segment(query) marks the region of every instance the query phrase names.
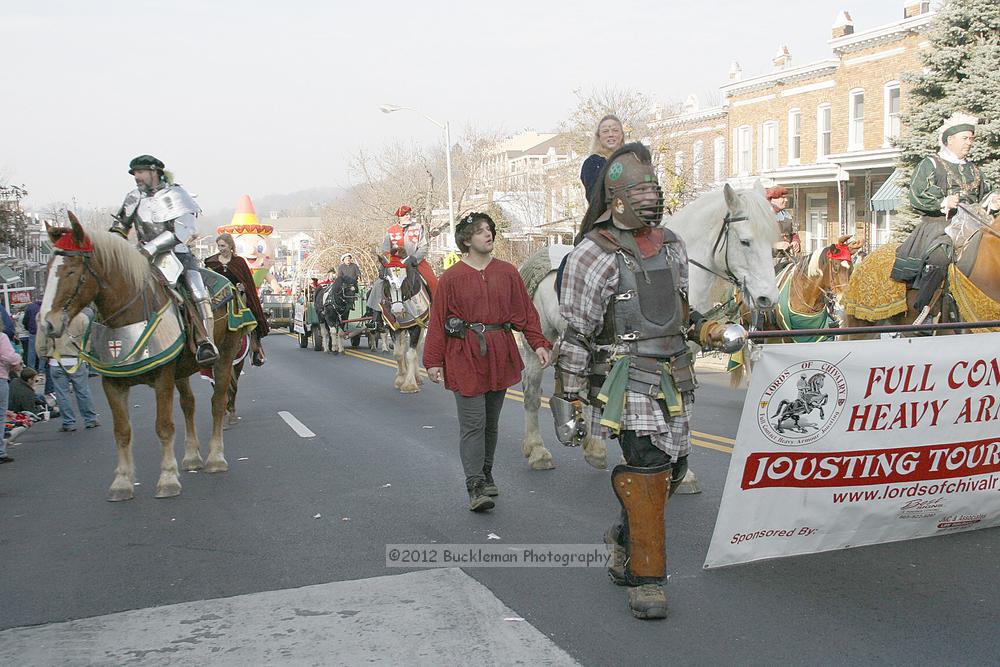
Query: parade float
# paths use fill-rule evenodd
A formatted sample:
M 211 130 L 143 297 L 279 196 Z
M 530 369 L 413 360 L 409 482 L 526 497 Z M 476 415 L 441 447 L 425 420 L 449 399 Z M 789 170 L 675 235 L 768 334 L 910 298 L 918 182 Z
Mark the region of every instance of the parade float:
M 249 195 L 243 194 L 229 224 L 217 227 L 217 234 L 228 233 L 233 236 L 236 247 L 236 253 L 245 259 L 253 274 L 255 284 L 259 289 L 266 280 L 274 292 L 279 292 L 279 286 L 270 271 L 274 264 L 274 251 L 273 242 L 270 237 L 273 232 L 273 226 L 260 223 Z

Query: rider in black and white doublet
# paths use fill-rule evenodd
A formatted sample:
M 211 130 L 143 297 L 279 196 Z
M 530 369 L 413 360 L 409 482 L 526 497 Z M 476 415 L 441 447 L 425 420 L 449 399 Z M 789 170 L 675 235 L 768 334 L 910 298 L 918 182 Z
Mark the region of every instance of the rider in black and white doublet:
M 139 187 L 128 193 L 110 230 L 126 238 L 133 227 L 139 242 L 139 249 L 153 264 L 163 253 L 172 253 L 184 267 L 180 279 L 184 281 L 207 336 L 198 342 L 197 361 L 202 366 L 211 366 L 218 358 L 218 351 L 212 339 L 214 319 L 210 295 L 198 270 L 200 264 L 187 246 L 187 241 L 197 233 L 196 218 L 202 211 L 190 194 L 180 185 L 168 182 L 164 177 L 164 164 L 152 156 L 144 155 L 131 160 L 128 173 L 133 174 L 137 170 L 150 170 L 160 173 L 159 183 L 151 189 Z

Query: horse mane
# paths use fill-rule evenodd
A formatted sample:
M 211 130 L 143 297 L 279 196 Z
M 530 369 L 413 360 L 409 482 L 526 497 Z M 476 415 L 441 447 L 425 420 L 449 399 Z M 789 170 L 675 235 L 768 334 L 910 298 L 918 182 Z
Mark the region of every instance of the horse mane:
M 149 260 L 139 252 L 135 246 L 117 234 L 102 230 L 88 229 L 86 234 L 94 249 L 95 259 L 99 264 L 109 270 L 119 272 L 132 288 L 141 291 L 152 270 Z
M 810 254 L 807 266 L 807 275 L 812 278 L 822 277 L 822 270 L 820 267 L 820 260 L 821 262 L 823 252 L 827 250 L 825 246 L 817 249 Z

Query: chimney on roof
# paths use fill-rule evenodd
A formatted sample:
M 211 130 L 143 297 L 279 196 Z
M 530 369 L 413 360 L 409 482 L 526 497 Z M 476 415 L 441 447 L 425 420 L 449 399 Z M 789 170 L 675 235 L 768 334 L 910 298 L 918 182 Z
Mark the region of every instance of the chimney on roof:
M 729 81 L 740 81 L 742 78 L 742 68 L 738 62 L 738 61 L 733 60 L 730 67 L 729 72 Z
M 832 28 L 832 38 L 835 39 L 849 35 L 854 34 L 854 23 L 852 18 L 848 11 L 844 10 L 839 14 Z
M 930 11 L 930 1 L 923 1 L 905 0 L 904 5 L 904 19 L 909 18 L 927 13 Z
M 787 46 L 783 45 L 778 50 L 775 56 L 772 60 L 774 67 L 778 70 L 787 69 L 791 64 L 791 57 L 790 52 Z

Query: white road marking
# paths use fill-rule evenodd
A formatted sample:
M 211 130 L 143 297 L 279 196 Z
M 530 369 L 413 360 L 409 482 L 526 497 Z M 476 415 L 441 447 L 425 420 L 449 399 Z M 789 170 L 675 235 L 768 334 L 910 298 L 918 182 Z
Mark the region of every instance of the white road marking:
M 278 414 L 292 429 L 296 434 L 303 438 L 315 437 L 316 434 L 309 429 L 293 415 L 289 412 L 285 411 L 279 411 Z

